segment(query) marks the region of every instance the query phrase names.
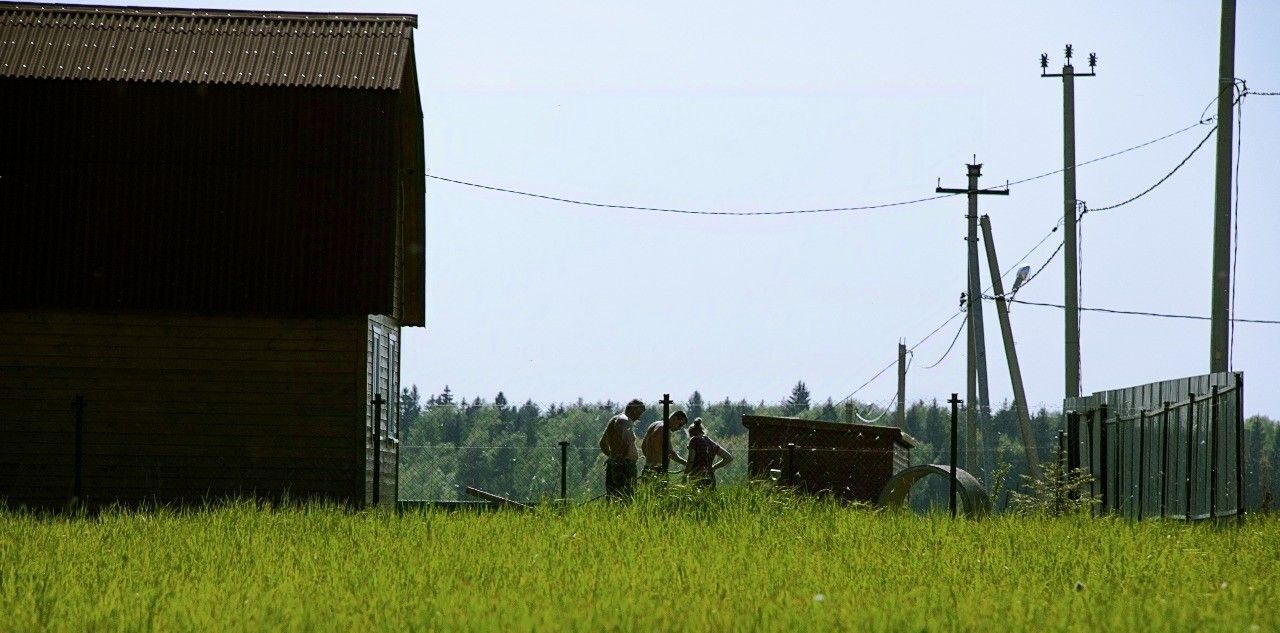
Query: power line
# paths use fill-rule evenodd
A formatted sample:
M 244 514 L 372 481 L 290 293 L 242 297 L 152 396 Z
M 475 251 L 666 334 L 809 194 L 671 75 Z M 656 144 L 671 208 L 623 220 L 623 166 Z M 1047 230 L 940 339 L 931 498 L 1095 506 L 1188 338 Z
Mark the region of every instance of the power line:
M 1093 307 L 1079 307 L 1078 310 L 1124 315 L 1208 321 L 1212 317 L 1194 315 L 1140 311 Z M 1005 298 L 1005 300 L 1012 303 L 1061 309 L 1065 309 L 1065 305 L 1059 304 Z M 1232 322 L 1272 325 L 1280 325 L 1280 320 L 1232 318 Z M 984 299 L 995 301 L 996 297 L 984 295 Z
M 656 207 L 592 202 L 505 188 L 448 178 L 431 174 L 424 174 L 428 178 L 488 190 L 582 206 L 679 214 L 721 216 L 756 216 L 809 214 L 869 210 L 916 204 L 953 196 L 958 194 L 945 194 L 894 202 L 870 205 L 843 207 L 772 211 L 714 211 Z
M 857 388 L 835 404 L 839 404 L 847 401 L 886 372 L 898 362 L 896 358 L 873 375 Z M 914 350 L 935 335 L 954 319 L 964 313 L 964 310 L 959 310 L 932 331 L 907 350 L 913 352 Z
M 589 207 L 693 215 L 720 216 L 767 216 L 811 214 L 873 210 L 912 205 L 954 196 L 959 194 L 952 193 L 878 204 L 838 207 L 767 211 L 718 211 L 597 202 L 575 199 L 562 196 L 537 193 L 452 178 L 429 173 L 423 175 L 427 178 L 474 188 L 563 203 Z M 1125 154 L 1176 136 L 1213 120 L 1202 120 L 1154 139 L 1077 164 L 1076 168 Z M 1064 172 L 1068 167 L 1005 183 L 1008 188 Z
M 964 330 L 967 320 L 967 316 L 962 321 L 953 338 L 953 339 L 944 353 L 937 361 L 929 365 L 924 366 L 923 369 L 931 369 L 935 368 L 943 362 L 947 358 L 957 342 L 960 335 Z
M 1176 136 L 1214 120 L 1217 116 L 1206 119 L 1202 119 L 1197 122 L 1165 135 L 1130 147 L 1082 162 L 1076 164 L 1074 169 L 1134 151 Z M 1016 180 L 1006 184 L 1010 187 L 1065 172 L 1070 168 L 1065 167 L 1027 178 Z
M 1105 211 L 1124 206 L 1141 198 L 1157 188 L 1165 182 L 1184 166 L 1204 145 L 1217 129 L 1216 125 L 1210 129 L 1208 134 L 1193 148 L 1189 154 L 1170 171 L 1156 182 L 1141 192 L 1119 203 L 1097 208 L 1086 208 L 1085 212 L 1094 211 Z
M 1002 278 L 1007 277 L 1013 271 L 1052 236 L 1063 224 L 1063 218 L 1060 217 L 1054 227 L 1021 257 L 1000 274 Z M 931 332 L 912 346 L 908 351 L 912 353 L 920 346 L 935 335 L 959 315 L 965 314 L 965 310 L 961 309 L 951 315 Z M 873 375 L 847 396 L 841 399 L 837 404 L 847 401 L 881 376 L 897 362 L 895 358 L 884 367 Z M 925 367 L 925 369 L 932 369 L 942 362 L 955 344 L 958 337 L 958 332 L 945 354 L 935 364 Z M 985 293 L 991 290 L 991 285 L 984 289 Z M 1042 271 L 1047 262 L 1040 267 Z M 963 331 L 963 320 L 960 330 Z M 1058 250 L 1062 249 L 1060 242 Z M 1058 252 L 1056 250 L 1050 259 Z

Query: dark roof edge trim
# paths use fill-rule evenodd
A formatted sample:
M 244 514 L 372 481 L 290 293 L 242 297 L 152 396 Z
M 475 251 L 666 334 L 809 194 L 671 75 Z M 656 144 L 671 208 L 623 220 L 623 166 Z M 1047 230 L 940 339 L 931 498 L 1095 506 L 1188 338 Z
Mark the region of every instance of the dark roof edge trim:
M 276 11 L 265 12 L 200 8 L 184 8 L 58 4 L 18 2 L 0 2 L 0 11 L 8 10 L 57 13 L 79 13 L 101 15 L 114 15 L 163 17 L 258 19 L 310 21 L 389 22 L 397 22 L 417 26 L 418 16 L 413 14 L 280 12 Z

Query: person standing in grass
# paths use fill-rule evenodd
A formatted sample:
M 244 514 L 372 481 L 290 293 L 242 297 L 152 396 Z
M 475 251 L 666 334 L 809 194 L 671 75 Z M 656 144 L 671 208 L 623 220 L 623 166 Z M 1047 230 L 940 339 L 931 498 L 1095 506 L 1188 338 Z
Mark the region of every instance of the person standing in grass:
M 639 419 L 646 409 L 644 403 L 636 398 L 626 405 L 623 413 L 613 416 L 608 422 L 599 443 L 601 451 L 606 457 L 605 487 L 607 496 L 618 498 L 630 495 L 633 490 L 639 453 L 636 446 L 636 437 L 632 429 L 634 421 Z
M 708 437 L 701 418 L 696 418 L 689 431 L 690 439 L 688 443 L 687 454 L 688 458 L 684 472 L 687 480 L 699 486 L 714 489 L 716 485 L 715 471 L 727 465 L 733 460 L 733 456 L 725 449 Z
M 649 425 L 641 443 L 641 450 L 645 459 L 644 475 L 654 477 L 663 474 L 663 420 L 658 420 Z M 686 414 L 680 409 L 671 414 L 669 423 L 671 432 L 674 433 L 684 427 L 688 420 Z M 673 443 L 668 446 L 668 454 L 671 460 L 683 466 L 687 464 L 686 460 L 680 457 L 674 449 Z

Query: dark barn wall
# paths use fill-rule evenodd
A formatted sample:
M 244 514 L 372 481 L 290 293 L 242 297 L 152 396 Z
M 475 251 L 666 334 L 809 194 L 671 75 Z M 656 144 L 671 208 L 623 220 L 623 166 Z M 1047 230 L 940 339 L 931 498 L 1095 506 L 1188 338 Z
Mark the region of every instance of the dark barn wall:
M 399 152 L 396 91 L 317 88 L 289 88 L 56 80 L 0 79 L 0 216 L 4 229 L 0 242 L 0 309 L 46 308 L 315 315 L 394 314 Z
M 194 316 L 0 311 L 0 495 L 11 505 L 60 505 L 72 496 L 74 480 L 75 430 L 74 397 L 85 396 L 82 469 L 84 498 L 91 504 L 152 499 L 164 501 L 247 494 L 269 497 L 322 498 L 359 502 L 355 481 L 362 465 L 352 458 L 353 447 L 364 445 L 359 424 L 366 352 L 366 319 L 217 318 Z

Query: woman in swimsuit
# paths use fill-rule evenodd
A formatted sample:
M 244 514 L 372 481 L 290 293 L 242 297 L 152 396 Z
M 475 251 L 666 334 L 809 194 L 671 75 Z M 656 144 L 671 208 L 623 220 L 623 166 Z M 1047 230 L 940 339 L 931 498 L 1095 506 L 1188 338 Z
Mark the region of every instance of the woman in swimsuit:
M 690 438 L 687 449 L 687 463 L 685 469 L 686 480 L 696 485 L 714 489 L 716 484 L 715 471 L 729 464 L 734 459 L 730 453 L 707 436 L 702 419 L 697 417 L 688 431 Z

